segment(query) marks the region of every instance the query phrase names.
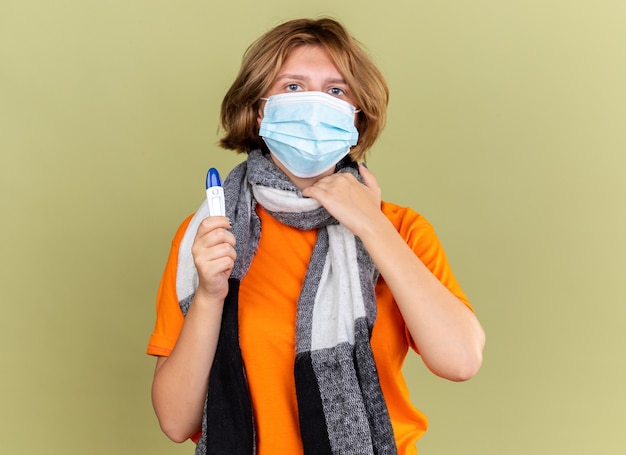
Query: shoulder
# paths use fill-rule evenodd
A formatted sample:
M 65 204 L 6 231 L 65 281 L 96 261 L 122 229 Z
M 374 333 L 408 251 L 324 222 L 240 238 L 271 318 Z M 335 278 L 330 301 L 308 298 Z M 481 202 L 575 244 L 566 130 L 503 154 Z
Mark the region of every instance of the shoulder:
M 427 266 L 432 264 L 445 262 L 445 254 L 443 248 L 432 224 L 422 215 L 409 207 L 404 207 L 393 203 L 383 202 L 381 208 L 386 217 L 389 219 L 406 243 Z
M 443 247 L 437 235 L 433 226 L 425 217 L 408 207 L 404 207 L 383 201 L 381 209 L 396 228 L 402 238 L 430 271 L 464 303 L 471 309 L 468 299 L 461 289 L 452 272 Z
M 405 234 L 414 233 L 417 231 L 424 233 L 430 232 L 434 234 L 434 229 L 430 222 L 422 215 L 411 208 L 384 201 L 381 203 L 381 210 L 384 214 L 391 222 L 402 236 L 405 237 Z

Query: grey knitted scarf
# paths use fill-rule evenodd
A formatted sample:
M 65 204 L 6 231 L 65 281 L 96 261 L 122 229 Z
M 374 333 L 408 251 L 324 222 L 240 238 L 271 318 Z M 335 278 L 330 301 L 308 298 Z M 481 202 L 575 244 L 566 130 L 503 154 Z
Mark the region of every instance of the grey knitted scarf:
M 254 419 L 239 343 L 237 315 L 239 282 L 247 272 L 258 245 L 262 227 L 254 208 L 258 202 L 280 222 L 303 230 L 318 229 L 317 238 L 297 305 L 296 340 L 296 358 L 294 368 L 294 381 L 297 395 L 301 434 L 305 454 L 340 454 L 344 455 L 397 454 L 392 427 L 380 385 L 370 345 L 371 333 L 376 315 L 375 284 L 378 273 L 360 240 L 338 222 L 315 200 L 303 198 L 300 191 L 260 150 L 250 152 L 247 160 L 233 169 L 224 183 L 227 215 L 230 219 L 236 240 L 237 259 L 229 281 L 229 292 L 225 302 L 219 341 L 211 371 L 202 427 L 202 435 L 195 454 L 236 455 L 256 454 Z M 198 284 L 198 278 L 190 250 L 200 222 L 208 215 L 206 201 L 194 215 L 181 242 L 177 274 L 177 292 L 182 312 L 186 314 Z M 359 178 L 358 171 L 349 166 L 338 171 L 352 173 Z

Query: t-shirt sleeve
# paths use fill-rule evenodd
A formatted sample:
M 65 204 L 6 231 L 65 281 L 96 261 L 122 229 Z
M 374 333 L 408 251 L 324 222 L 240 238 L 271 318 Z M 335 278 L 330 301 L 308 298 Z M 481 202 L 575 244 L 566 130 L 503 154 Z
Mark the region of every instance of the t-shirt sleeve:
M 150 337 L 146 354 L 158 356 L 169 356 L 177 341 L 184 321 L 184 317 L 180 308 L 176 292 L 176 274 L 177 270 L 179 246 L 186 229 L 192 217 L 190 216 L 180 225 L 172 242 L 167 262 L 160 284 L 157 295 L 156 306 L 156 320 L 154 330 Z
M 445 286 L 464 304 L 473 312 L 473 308 L 454 275 L 448 261 L 442 245 L 438 238 L 432 225 L 427 219 L 410 208 L 402 207 L 392 204 L 383 202 L 382 210 L 394 225 L 407 244 L 440 282 Z M 418 351 L 407 329 L 406 334 L 408 340 L 413 349 Z
M 429 270 L 460 300 L 473 311 L 471 304 L 456 279 L 449 264 L 443 247 L 437 236 L 433 227 L 427 219 L 410 208 L 402 207 L 392 204 L 383 202 L 383 211 L 391 221 L 409 246 Z

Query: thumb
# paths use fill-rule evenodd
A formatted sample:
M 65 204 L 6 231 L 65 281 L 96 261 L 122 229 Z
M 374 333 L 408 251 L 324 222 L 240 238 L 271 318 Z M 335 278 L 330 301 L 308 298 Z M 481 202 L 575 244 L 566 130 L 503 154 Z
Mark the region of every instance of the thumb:
M 365 185 L 369 188 L 376 191 L 380 191 L 380 188 L 374 175 L 367 167 L 363 162 L 359 164 L 359 171 Z

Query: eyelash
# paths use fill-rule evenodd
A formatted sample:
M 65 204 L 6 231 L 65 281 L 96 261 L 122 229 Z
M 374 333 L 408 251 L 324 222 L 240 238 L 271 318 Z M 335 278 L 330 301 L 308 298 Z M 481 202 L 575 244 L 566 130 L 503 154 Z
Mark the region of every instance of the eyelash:
M 345 90 L 338 87 L 333 87 L 327 91 L 333 96 L 341 96 L 345 95 Z M 286 85 L 286 91 L 298 91 L 301 87 L 299 84 L 293 83 L 291 83 Z

